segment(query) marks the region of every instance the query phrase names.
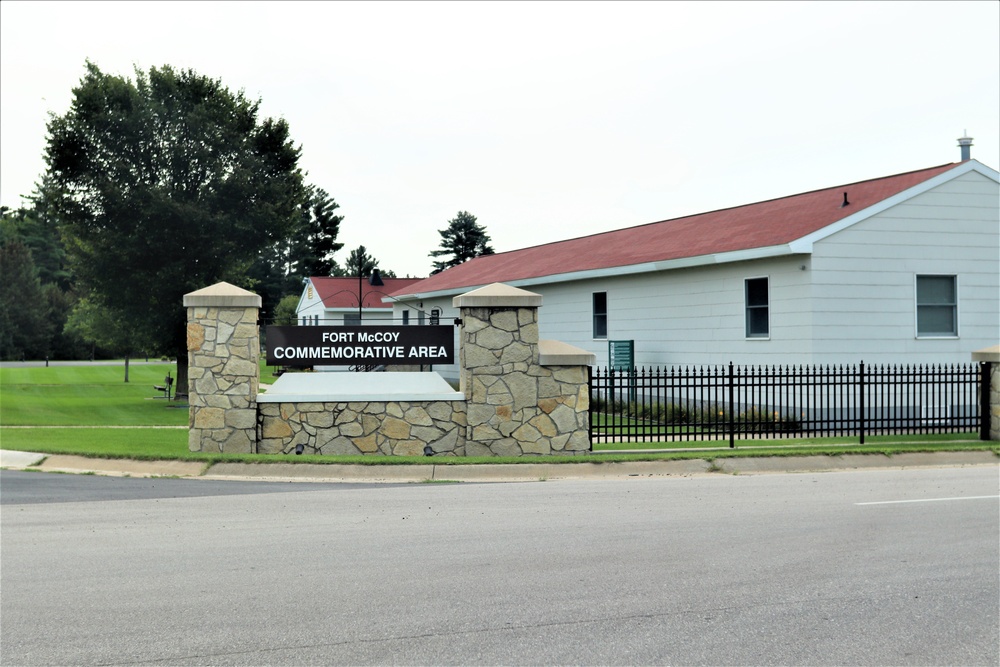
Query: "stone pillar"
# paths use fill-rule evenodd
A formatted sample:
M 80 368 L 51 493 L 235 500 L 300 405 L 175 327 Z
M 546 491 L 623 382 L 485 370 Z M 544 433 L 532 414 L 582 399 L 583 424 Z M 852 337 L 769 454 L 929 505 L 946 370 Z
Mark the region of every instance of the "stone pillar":
M 988 407 L 989 411 L 988 417 L 989 421 L 989 441 L 1000 441 L 1000 345 L 973 352 L 972 361 L 989 364 L 989 403 Z
M 215 285 L 184 295 L 183 302 L 187 310 L 187 340 L 189 372 L 189 445 L 190 451 L 252 453 L 256 450 L 257 430 L 257 397 L 259 386 L 259 341 L 258 312 L 261 305 L 260 296 L 222 281 Z
M 577 454 L 589 451 L 587 366 L 540 366 L 538 312 L 542 299 L 540 295 L 500 284 L 494 284 L 454 298 L 453 303 L 460 311 L 462 324 L 460 331 L 460 388 L 467 399 L 466 456 L 518 456 L 528 454 Z M 587 359 L 593 356 L 573 347 Z

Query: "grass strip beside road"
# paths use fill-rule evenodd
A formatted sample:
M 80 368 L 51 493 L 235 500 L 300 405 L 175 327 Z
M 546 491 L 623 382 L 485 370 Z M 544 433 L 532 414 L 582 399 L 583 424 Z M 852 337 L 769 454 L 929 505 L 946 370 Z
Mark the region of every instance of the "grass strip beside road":
M 423 457 L 375 456 L 371 455 L 341 456 L 205 453 L 188 451 L 186 429 L 109 427 L 105 428 L 0 428 L 0 448 L 48 454 L 68 454 L 99 458 L 122 458 L 140 460 L 190 460 L 215 463 L 221 462 L 268 463 L 278 462 L 324 464 L 387 465 L 435 464 L 440 465 L 558 463 L 563 464 L 695 459 L 711 460 L 738 457 L 833 456 L 861 453 L 891 455 L 907 452 L 933 452 L 985 450 L 1000 455 L 1000 447 L 993 443 L 924 440 L 920 442 L 890 442 L 861 445 L 813 443 L 798 443 L 794 445 L 763 445 L 733 449 L 725 448 L 676 451 L 652 450 L 640 453 L 596 453 L 574 456 L 472 457 L 437 456 Z
M 1000 455 L 998 444 L 974 440 L 976 434 L 960 434 L 868 437 L 866 446 L 859 446 L 855 438 L 798 440 L 738 440 L 736 449 L 729 449 L 727 442 L 690 441 L 617 443 L 598 446 L 597 452 L 578 456 L 472 457 L 438 457 L 272 455 L 189 452 L 185 428 L 155 428 L 187 425 L 187 407 L 155 397 L 154 385 L 162 384 L 167 372 L 176 375 L 173 364 L 131 365 L 129 383 L 124 383 L 124 366 L 69 366 L 20 368 L 0 367 L 0 448 L 42 453 L 145 460 L 193 460 L 211 462 L 234 461 L 259 463 L 278 462 L 378 465 L 428 464 L 431 460 L 435 465 L 500 464 L 614 462 L 683 459 L 712 459 L 742 456 L 835 456 L 850 453 L 892 454 L 906 452 L 990 450 Z M 615 450 L 647 450 L 637 453 Z
M 66 428 L 37 427 L 33 428 L 0 428 L 0 448 L 46 454 L 68 454 L 81 456 L 105 458 L 125 458 L 159 460 L 176 460 L 188 457 L 188 434 L 186 429 L 168 428 L 136 428 L 122 427 Z

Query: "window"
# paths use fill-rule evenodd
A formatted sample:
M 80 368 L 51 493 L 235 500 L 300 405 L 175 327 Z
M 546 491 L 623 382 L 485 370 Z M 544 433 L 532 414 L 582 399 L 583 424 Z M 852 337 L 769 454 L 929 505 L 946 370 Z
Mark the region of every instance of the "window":
M 409 310 L 403 310 L 402 313 L 402 324 L 405 326 L 409 325 L 409 318 L 410 314 Z
M 608 334 L 607 321 L 608 312 L 607 309 L 607 292 L 597 292 L 593 294 L 593 337 L 596 339 L 606 339 Z
M 762 278 L 745 279 L 746 327 L 746 338 L 769 338 L 769 309 L 768 278 Z
M 359 314 L 355 313 L 348 314 L 344 314 L 344 326 L 357 326 L 361 325 L 361 318 Z
M 954 337 L 958 335 L 957 298 L 957 277 L 953 275 L 917 275 L 916 280 L 916 321 L 917 337 Z
M 437 308 L 432 308 L 430 315 L 430 325 L 435 326 L 440 325 L 440 320 L 441 310 Z

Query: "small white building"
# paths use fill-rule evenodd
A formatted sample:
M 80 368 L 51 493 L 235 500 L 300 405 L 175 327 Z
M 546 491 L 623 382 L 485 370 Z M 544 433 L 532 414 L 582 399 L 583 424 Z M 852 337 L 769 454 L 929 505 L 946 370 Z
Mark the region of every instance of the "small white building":
M 600 366 L 608 364 L 609 341 L 634 340 L 636 366 L 735 364 L 968 363 L 973 351 L 995 345 L 1000 338 L 1000 188 L 997 171 L 972 159 L 766 201 L 480 257 L 391 292 L 397 318 L 408 308 L 438 311 L 446 321 L 458 316 L 451 298 L 486 284 L 503 283 L 541 293 L 540 337 L 560 340 L 594 353 Z M 454 375 L 456 369 L 440 367 L 442 375 Z
M 306 279 L 296 311 L 299 325 L 322 325 L 335 326 L 374 323 L 385 324 L 410 324 L 411 315 L 414 324 L 422 323 L 420 313 L 411 308 L 401 308 L 395 313 L 389 295 L 396 291 L 405 290 L 422 279 L 418 278 L 380 278 L 382 285 L 371 285 L 369 279 L 354 277 L 312 277 Z

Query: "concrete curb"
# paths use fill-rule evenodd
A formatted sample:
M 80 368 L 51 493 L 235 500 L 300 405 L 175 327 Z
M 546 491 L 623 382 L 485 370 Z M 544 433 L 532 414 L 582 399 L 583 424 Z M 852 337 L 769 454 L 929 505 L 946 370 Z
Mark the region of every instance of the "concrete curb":
M 877 454 L 851 454 L 833 456 L 758 457 L 720 458 L 711 463 L 703 459 L 632 462 L 584 463 L 541 463 L 462 465 L 425 464 L 415 465 L 386 465 L 266 463 L 219 463 L 206 467 L 205 463 L 182 461 L 139 461 L 124 459 L 104 459 L 0 450 L 0 467 L 15 469 L 31 468 L 44 471 L 115 476 L 153 477 L 159 476 L 227 480 L 322 482 L 407 483 L 432 482 L 518 482 L 575 479 L 616 479 L 685 476 L 708 474 L 765 474 L 981 466 L 1000 466 L 1000 459 L 990 451 L 976 451 L 929 453 L 903 453 L 892 456 Z
M 199 477 L 206 468 L 206 464 L 201 462 L 171 461 L 144 461 L 125 459 L 101 459 L 68 455 L 51 455 L 39 464 L 32 466 L 44 471 L 76 473 L 91 473 L 114 476 L 157 477 L 173 476 L 180 477 Z
M 8 450 L 0 450 L 0 467 L 7 468 L 21 469 L 36 466 L 46 458 L 46 455 L 28 452 Z

